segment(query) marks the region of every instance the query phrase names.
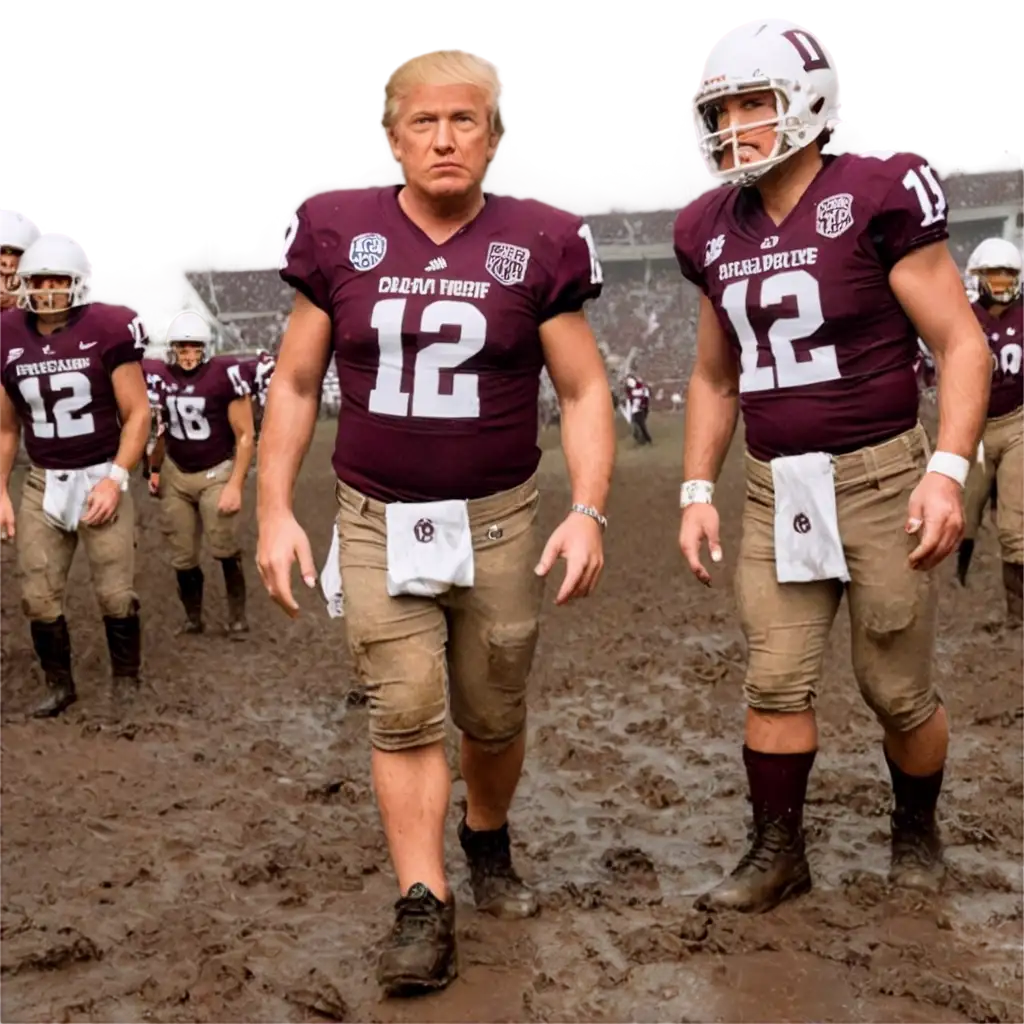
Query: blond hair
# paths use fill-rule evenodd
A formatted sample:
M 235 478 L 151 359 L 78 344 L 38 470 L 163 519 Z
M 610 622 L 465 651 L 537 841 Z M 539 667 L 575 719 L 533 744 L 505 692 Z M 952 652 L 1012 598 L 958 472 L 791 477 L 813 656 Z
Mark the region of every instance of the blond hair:
M 477 86 L 488 94 L 488 107 L 492 130 L 500 137 L 504 131 L 499 108 L 500 84 L 496 68 L 489 62 L 472 54 L 457 50 L 442 50 L 421 55 L 406 62 L 393 72 L 385 87 L 385 106 L 382 124 L 389 131 L 397 120 L 401 99 L 417 85 L 437 85 L 460 84 Z

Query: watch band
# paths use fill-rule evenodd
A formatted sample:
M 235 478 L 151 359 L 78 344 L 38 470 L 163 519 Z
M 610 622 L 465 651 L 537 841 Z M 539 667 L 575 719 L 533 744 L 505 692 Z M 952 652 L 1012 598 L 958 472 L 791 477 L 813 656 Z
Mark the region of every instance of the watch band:
M 599 512 L 593 507 L 580 504 L 572 504 L 570 511 L 587 516 L 595 520 L 599 525 L 603 532 L 607 527 L 607 518 Z

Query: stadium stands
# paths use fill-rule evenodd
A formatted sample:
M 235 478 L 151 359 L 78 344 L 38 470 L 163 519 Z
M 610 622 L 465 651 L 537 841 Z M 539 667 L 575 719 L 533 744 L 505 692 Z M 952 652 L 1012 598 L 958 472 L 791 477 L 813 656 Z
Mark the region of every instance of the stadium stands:
M 670 408 L 672 394 L 680 390 L 691 368 L 697 308 L 696 291 L 680 276 L 672 251 L 671 240 L 675 209 L 649 212 L 597 214 L 587 218 L 600 248 L 605 277 L 604 294 L 588 311 L 613 378 L 629 367 L 643 375 L 652 388 L 654 408 Z M 185 277 L 203 304 L 222 329 L 221 344 L 228 348 L 275 350 L 286 321 L 292 293 L 273 270 L 219 272 L 207 270 L 187 273 Z M 1024 219 L 1022 211 L 1022 173 L 1016 170 L 947 176 L 943 181 L 950 209 L 950 248 L 962 269 L 972 248 L 985 237 L 998 234 L 1020 245 Z M 333 375 L 325 395 L 325 412 L 337 402 L 337 382 Z

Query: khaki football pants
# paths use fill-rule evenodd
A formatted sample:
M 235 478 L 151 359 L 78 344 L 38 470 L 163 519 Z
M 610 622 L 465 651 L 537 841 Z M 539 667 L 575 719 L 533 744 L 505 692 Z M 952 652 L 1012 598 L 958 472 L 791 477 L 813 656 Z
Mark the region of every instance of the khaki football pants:
M 1013 412 L 987 421 L 983 437 L 985 460 L 983 466 L 974 461 L 964 493 L 965 520 L 965 539 L 975 539 L 982 523 L 994 482 L 997 490 L 997 530 L 1004 563 L 1024 564 L 1024 407 Z
M 97 527 L 80 524 L 76 532 L 68 532 L 56 526 L 43 510 L 45 471 L 33 465 L 26 477 L 16 526 L 17 567 L 21 580 L 23 610 L 30 620 L 53 622 L 64 614 L 64 600 L 68 575 L 80 539 L 89 562 L 97 600 L 103 617 L 122 618 L 134 614 L 137 607 L 137 597 L 134 586 L 135 522 L 133 498 L 130 490 L 122 493 L 116 514 L 110 522 Z
M 851 581 L 845 586 L 838 580 L 779 584 L 774 559 L 774 495 L 771 465 L 747 455 L 747 488 L 742 539 L 734 587 L 750 655 L 744 689 L 748 706 L 763 712 L 800 712 L 814 706 L 827 638 L 845 591 L 850 609 L 853 669 L 864 699 L 886 729 L 906 733 L 928 720 L 941 702 L 931 680 L 937 589 L 932 573 L 911 570 L 907 557 L 919 541 L 905 532 L 909 497 L 923 475 L 929 454 L 926 434 L 920 426 L 885 443 L 833 458 L 838 521 Z
M 533 572 L 543 548 L 536 521 L 538 497 L 535 477 L 516 488 L 468 503 L 475 561 L 473 588 L 453 588 L 437 598 L 410 596 L 390 597 L 386 590 L 387 556 L 385 506 L 342 483 L 337 484 L 339 553 L 348 641 L 360 680 L 369 695 L 369 723 L 371 743 L 380 750 L 397 751 L 442 741 L 449 699 L 453 722 L 460 730 L 495 753 L 507 748 L 522 732 L 526 719 L 526 686 L 536 645 L 544 581 Z
M 218 501 L 233 471 L 233 460 L 227 460 L 210 469 L 193 473 L 185 473 L 169 457 L 165 457 L 160 478 L 163 529 L 171 547 L 171 565 L 176 570 L 188 570 L 200 565 L 201 537 L 205 532 L 214 559 L 235 558 L 242 550 L 239 535 L 240 514 L 223 515 L 217 510 Z

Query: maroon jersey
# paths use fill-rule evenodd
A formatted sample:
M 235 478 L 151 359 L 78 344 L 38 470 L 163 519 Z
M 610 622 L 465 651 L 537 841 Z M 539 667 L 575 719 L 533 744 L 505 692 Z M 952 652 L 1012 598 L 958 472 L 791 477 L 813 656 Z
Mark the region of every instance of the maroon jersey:
M 270 383 L 276 364 L 274 357 L 268 353 L 261 353 L 255 363 L 251 364 L 252 376 L 252 392 L 258 401 L 261 408 L 265 407 L 267 395 Z
M 537 202 L 490 195 L 478 216 L 440 246 L 431 241 L 399 208 L 397 186 L 317 195 L 302 204 L 290 227 L 280 276 L 332 317 L 332 343 L 342 397 L 333 465 L 340 480 L 381 501 L 473 499 L 519 485 L 536 470 L 539 379 L 544 362 L 538 327 L 550 317 L 581 309 L 585 301 L 601 294 L 601 271 L 589 229 L 581 219 Z
M 0 359 L 3 386 L 22 420 L 27 454 L 34 464 L 46 469 L 79 469 L 105 462 L 115 457 L 120 442 L 121 422 L 112 381 L 113 371 L 123 364 L 140 362 L 148 339 L 139 316 L 129 308 L 94 302 L 73 310 L 65 327 L 48 337 L 37 332 L 35 315 L 19 308 L 0 315 Z
M 626 393 L 631 412 L 636 413 L 649 413 L 650 389 L 640 378 L 635 378 L 636 382 L 632 387 L 626 385 Z
M 235 449 L 235 436 L 230 424 L 228 410 L 232 401 L 249 396 L 249 390 L 236 361 L 221 357 L 203 363 L 189 374 L 176 366 L 165 366 L 163 371 L 162 414 L 165 425 L 165 441 L 167 454 L 179 468 L 188 473 L 205 471 L 232 457 Z
M 915 374 L 918 334 L 891 290 L 887 279 L 894 264 L 915 249 L 947 238 L 946 202 L 936 173 L 919 155 L 901 154 L 824 156 L 824 165 L 795 208 L 778 227 L 766 214 L 756 188 L 722 187 L 702 196 L 679 213 L 675 227 L 675 251 L 684 276 L 706 293 L 740 363 L 739 389 L 748 449 L 760 459 L 819 451 L 838 454 L 883 441 L 915 425 L 919 391 Z
M 1024 404 L 1024 376 L 1022 372 L 1022 357 L 1024 342 L 1024 300 L 1019 296 L 1014 302 L 1005 308 L 997 318 L 979 301 L 974 303 L 972 307 L 988 341 L 992 353 L 993 365 L 988 418 L 999 417 L 1013 412 Z
M 148 358 L 143 358 L 142 367 L 145 379 L 150 406 L 154 411 L 158 409 L 161 403 L 161 392 L 163 385 L 164 375 L 167 365 L 163 360 Z

